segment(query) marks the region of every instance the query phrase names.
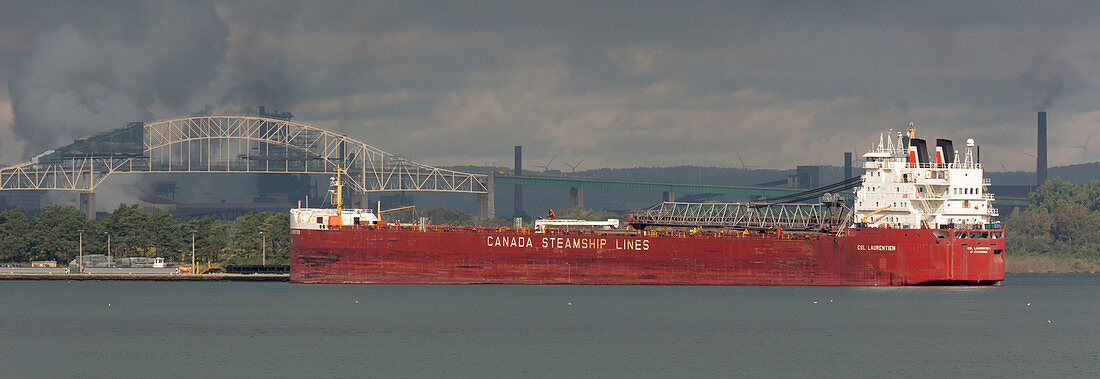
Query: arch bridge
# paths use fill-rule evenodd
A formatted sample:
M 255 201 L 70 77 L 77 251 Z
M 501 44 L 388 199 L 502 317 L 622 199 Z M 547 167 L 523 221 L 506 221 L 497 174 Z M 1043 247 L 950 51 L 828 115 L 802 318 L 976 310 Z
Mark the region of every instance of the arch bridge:
M 344 167 L 343 181 L 357 194 L 385 191 L 424 191 L 469 193 L 478 195 L 478 214 L 482 217 L 493 217 L 492 180 L 490 176 L 444 169 L 416 162 L 382 150 L 347 136 L 285 119 L 247 115 L 199 115 L 149 122 L 132 122 L 121 128 L 78 139 L 73 144 L 48 151 L 27 162 L 0 169 L 0 190 L 56 190 L 81 192 L 81 209 L 94 215 L 94 190 L 114 173 L 222 173 L 337 174 L 337 167 Z

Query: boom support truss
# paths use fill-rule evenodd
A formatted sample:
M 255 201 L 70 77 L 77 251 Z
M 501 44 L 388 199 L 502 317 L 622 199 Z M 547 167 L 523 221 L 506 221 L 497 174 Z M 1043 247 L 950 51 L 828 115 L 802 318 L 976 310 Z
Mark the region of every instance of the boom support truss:
M 851 218 L 849 209 L 842 206 L 827 206 L 820 204 L 765 204 L 761 205 L 744 203 L 699 203 L 666 202 L 644 213 L 627 215 L 627 223 L 635 228 L 641 229 L 651 226 L 725 228 L 741 230 L 765 230 L 778 228 L 789 231 L 797 231 L 834 233 L 847 226 Z

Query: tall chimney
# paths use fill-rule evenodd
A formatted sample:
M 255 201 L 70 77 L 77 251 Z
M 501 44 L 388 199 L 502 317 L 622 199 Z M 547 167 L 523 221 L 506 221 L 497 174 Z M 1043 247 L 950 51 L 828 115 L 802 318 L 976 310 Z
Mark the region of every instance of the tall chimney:
M 522 211 L 522 185 L 516 184 L 514 187 L 514 217 L 518 217 Z M 522 176 L 522 146 L 514 146 L 515 171 L 514 175 L 518 176 Z
M 844 176 L 843 180 L 851 179 L 852 175 L 852 152 L 844 152 Z
M 1045 111 L 1040 111 L 1038 114 L 1037 141 L 1036 160 L 1037 168 L 1036 172 L 1037 186 L 1044 184 L 1047 180 L 1047 115 Z

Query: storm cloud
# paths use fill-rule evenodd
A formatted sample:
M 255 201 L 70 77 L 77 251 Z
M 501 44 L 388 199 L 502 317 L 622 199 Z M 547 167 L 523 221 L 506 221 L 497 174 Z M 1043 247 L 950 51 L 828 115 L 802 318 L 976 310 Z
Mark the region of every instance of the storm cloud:
M 133 120 L 162 118 L 204 110 L 254 109 L 260 105 L 295 112 L 296 120 L 336 130 L 395 153 L 432 164 L 507 164 L 512 145 L 524 145 L 530 161 L 543 162 L 555 155 L 593 167 L 699 165 L 740 166 L 738 151 L 751 166 L 788 167 L 798 164 L 839 164 L 842 152 L 865 150 L 873 133 L 914 123 L 929 137 L 976 138 L 984 151 L 1015 170 L 1033 166 L 1022 153 L 1033 146 L 1034 109 L 1050 109 L 1052 164 L 1076 163 L 1072 140 L 1100 120 L 1093 78 L 1100 72 L 1100 28 L 1092 23 L 1098 9 L 1092 2 L 941 2 L 899 3 L 863 2 L 589 2 L 282 2 L 125 3 L 96 8 L 78 3 L 53 12 L 19 8 L 33 21 L 8 20 L 0 29 L 0 73 L 6 78 L 12 112 L 11 133 L 26 144 L 24 156 Z

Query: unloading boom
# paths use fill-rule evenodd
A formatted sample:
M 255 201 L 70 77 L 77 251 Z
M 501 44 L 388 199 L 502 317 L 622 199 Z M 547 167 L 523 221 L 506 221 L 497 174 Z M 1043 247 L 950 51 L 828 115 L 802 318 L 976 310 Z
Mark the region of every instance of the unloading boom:
M 847 226 L 851 217 L 850 210 L 842 206 L 828 206 L 820 204 L 766 204 L 762 205 L 747 203 L 698 203 L 666 202 L 644 213 L 627 215 L 626 222 L 632 227 L 642 229 L 651 226 L 721 228 L 748 230 L 765 230 L 778 228 L 789 231 L 823 232 L 830 233 L 838 231 Z

